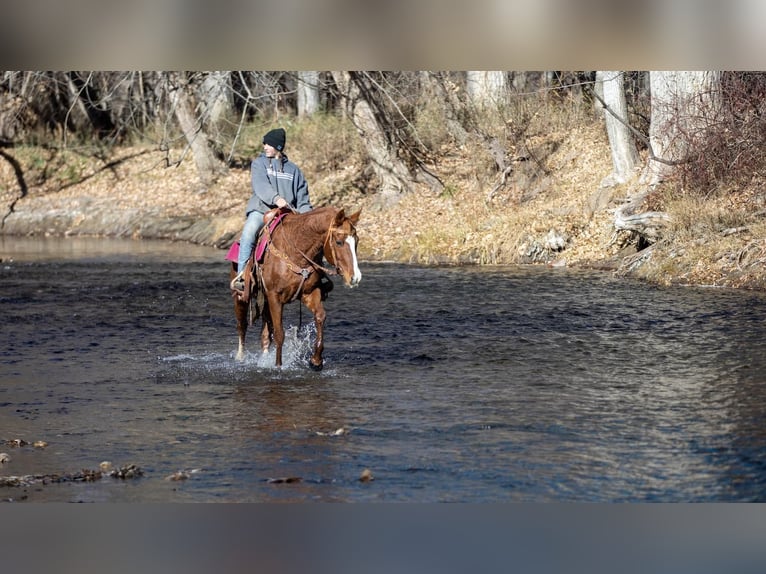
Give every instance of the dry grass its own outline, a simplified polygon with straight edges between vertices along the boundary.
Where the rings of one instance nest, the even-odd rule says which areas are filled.
[[[671,190],[665,190],[669,197],[665,202],[665,208],[672,218],[662,240],[655,245],[652,258],[636,271],[638,275],[660,284],[688,284],[757,289],[762,290],[766,285],[766,212],[757,207],[762,203],[755,188],[719,192],[716,196],[707,198],[684,196],[673,198]]]
[[[422,263],[475,263],[502,264],[559,260],[563,255],[571,263],[602,257],[610,236],[609,215],[604,209],[593,211],[593,196],[598,194],[600,181],[610,173],[611,163],[604,131],[595,125],[580,125],[555,133],[528,136],[525,143],[533,157],[516,163],[504,186],[490,198],[490,193],[501,180],[501,175],[491,164],[487,165],[480,149],[455,149],[440,159],[440,165],[448,191],[438,197],[423,187],[417,194],[405,197],[392,209],[376,213],[373,200],[366,201],[370,206],[364,229],[373,239],[367,255],[372,258]],[[544,249],[546,237],[552,231],[568,238],[565,254]]]

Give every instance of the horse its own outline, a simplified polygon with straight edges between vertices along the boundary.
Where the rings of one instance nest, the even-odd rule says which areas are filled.
[[[305,213],[272,210],[264,218],[265,224],[244,273],[245,283],[244,292],[232,291],[239,342],[236,359],[242,361],[245,355],[245,343],[248,327],[261,315],[263,319],[261,346],[264,353],[268,352],[273,341],[276,348],[275,365],[282,367],[282,350],[284,341],[283,312],[284,306],[298,299],[312,312],[316,328],[316,336],[309,365],[315,371],[323,368],[323,333],[326,314],[323,304],[333,286],[332,281],[327,276],[339,274],[347,288],[359,285],[362,277],[357,258],[358,238],[356,228],[362,210],[347,216],[345,210],[332,207],[319,207]],[[231,279],[236,275],[236,262],[232,262]],[[332,267],[323,267],[323,257]]]

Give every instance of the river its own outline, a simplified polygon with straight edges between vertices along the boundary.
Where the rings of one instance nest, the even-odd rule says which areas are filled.
[[[286,311],[288,338],[284,368],[275,369],[273,355],[259,352],[253,329],[245,362],[234,361],[237,341],[224,251],[181,243],[120,240],[0,237],[0,448],[10,459],[0,465],[0,477],[28,477],[24,485],[0,487],[0,498],[13,501],[62,502],[698,502],[766,501],[766,295],[725,289],[653,286],[602,272],[539,267],[432,267],[362,263],[363,281],[355,290],[337,284],[326,304],[325,369],[318,373],[306,368],[313,331],[310,313],[294,303]],[[82,470],[97,470],[106,461],[115,469],[136,465],[140,476],[82,480]]]

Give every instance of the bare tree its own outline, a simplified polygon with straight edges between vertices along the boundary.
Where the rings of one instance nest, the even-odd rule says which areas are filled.
[[[450,78],[448,73],[442,72],[421,72],[420,76],[424,96],[434,102],[440,108],[449,135],[460,145],[465,145],[469,138],[469,132],[465,124],[473,123],[473,118],[468,119],[470,115],[466,105],[460,98],[454,81]]]
[[[169,91],[172,110],[176,117],[193,156],[203,191],[213,184],[219,176],[225,172],[225,165],[216,159],[214,152],[210,145],[208,136],[204,128],[202,119],[198,113],[198,109],[189,76],[184,72],[171,72],[168,76],[170,84]]]
[[[627,106],[624,88],[624,72],[616,71],[596,71],[596,90],[600,90],[603,95],[605,123],[610,144],[613,167],[612,173],[602,182],[603,186],[625,183],[635,176],[635,169],[639,162],[639,156],[629,124],[627,114]]]
[[[720,80],[720,72],[712,71],[650,71],[651,104],[651,120],[649,136],[650,144],[650,156],[645,175],[647,185],[656,185],[672,173],[675,165],[685,160],[688,151],[704,132],[712,112],[718,104],[717,87]]]
[[[651,71],[650,76],[651,102],[651,120],[648,140],[648,159],[638,187],[615,212],[615,229],[633,232],[639,235],[639,248],[661,238],[663,228],[669,219],[666,213],[659,211],[642,211],[647,195],[659,184],[673,173],[677,166],[688,160],[687,154],[702,141],[719,104],[718,87],[720,80],[720,72],[668,71]]]
[[[31,98],[31,72],[9,71],[4,71],[0,83],[0,142],[4,145],[11,145],[15,140],[20,139],[26,128],[24,118],[29,116],[28,103]]]
[[[496,107],[507,100],[507,84],[506,73],[502,71],[466,71],[466,88],[469,98],[475,105],[479,106]]]
[[[297,75],[297,109],[299,117],[308,116],[312,115],[318,111],[320,106],[319,79],[319,71],[299,71]]]
[[[406,164],[398,157],[396,145],[389,131],[385,130],[381,124],[381,120],[371,105],[372,94],[370,92],[369,85],[364,82],[358,73],[345,71],[333,71],[332,76],[339,90],[343,104],[364,143],[374,171],[381,183],[380,194],[383,205],[397,200],[400,194],[411,192],[413,188],[413,179]]]
[[[225,71],[213,71],[206,73],[203,77],[198,90],[199,108],[202,120],[209,135],[219,136],[221,123],[232,113],[233,109],[232,91],[230,73]]]

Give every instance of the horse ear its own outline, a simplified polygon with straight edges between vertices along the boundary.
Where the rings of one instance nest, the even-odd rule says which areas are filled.
[[[349,216],[348,218],[355,226],[358,222],[361,214],[361,207],[357,212]]]
[[[336,214],[334,218],[333,223],[334,226],[338,226],[342,224],[342,223],[345,219],[346,218],[344,209],[340,208],[338,212]]]

